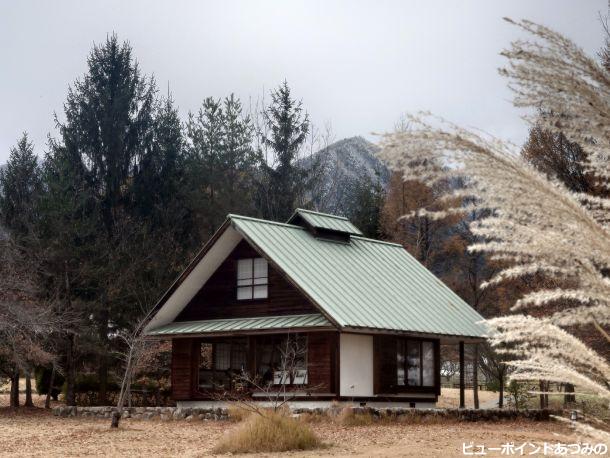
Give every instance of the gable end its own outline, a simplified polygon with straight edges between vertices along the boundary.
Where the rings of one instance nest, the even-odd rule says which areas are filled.
[[[242,240],[195,295],[177,317],[175,321],[191,321],[230,318],[244,318],[266,316],[276,316],[319,313],[318,308],[289,282],[285,278],[270,262],[268,266],[268,297],[264,299],[257,299],[237,300],[237,264],[239,259],[257,258],[262,256],[246,241]]]

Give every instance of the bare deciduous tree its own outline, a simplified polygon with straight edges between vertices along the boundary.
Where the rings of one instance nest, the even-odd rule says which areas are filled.
[[[70,323],[70,317],[57,309],[55,301],[42,300],[37,287],[40,271],[40,263],[7,237],[1,237],[0,242],[0,298],[0,370],[11,378],[11,392],[10,403],[12,407],[19,407],[19,375],[23,374],[28,378],[34,365],[58,364],[49,337],[59,332]],[[26,399],[26,406],[32,406],[31,386]]]

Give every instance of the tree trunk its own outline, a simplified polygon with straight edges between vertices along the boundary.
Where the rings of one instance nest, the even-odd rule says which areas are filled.
[[[131,374],[132,368],[132,361],[134,354],[134,347],[132,343],[128,352],[126,368],[121,387],[119,394],[117,405],[117,410],[112,413],[111,422],[111,428],[118,428],[122,413],[125,401],[128,397],[130,399]]]
[[[540,397],[540,409],[544,409],[548,408],[548,394],[544,394],[548,391],[548,382],[541,380],[539,382],[539,387],[541,392]]]
[[[99,386],[98,399],[97,401],[99,405],[107,405],[108,403],[107,393],[108,383],[108,325],[109,319],[108,306],[106,303],[100,319],[99,332],[99,337],[101,346],[101,350],[99,356],[98,374]]]
[[[19,371],[16,367],[11,378],[10,399],[10,408],[19,408]]]
[[[76,405],[75,392],[75,368],[74,353],[74,335],[70,333],[67,340],[66,359],[66,403],[68,406],[72,406]]]
[[[107,396],[108,374],[108,363],[104,348],[102,355],[100,355],[99,360],[98,374],[99,386],[98,396],[97,403],[100,405],[108,405]]]
[[[111,428],[118,428],[119,426],[119,422],[121,417],[121,413],[117,411],[113,411],[112,413],[111,422]]]
[[[565,394],[564,397],[564,405],[567,405],[571,403],[575,403],[576,399],[574,394]],[[565,390],[564,388],[565,393],[574,393],[575,389],[574,385],[568,383],[566,384],[565,385]]]
[[[53,364],[51,373],[50,378],[49,385],[45,400],[45,409],[50,409],[50,403],[53,390],[55,375],[55,365]]]
[[[479,357],[478,344],[474,343],[473,367],[473,390],[474,408],[479,410],[479,404],[478,381],[478,361]]]
[[[499,382],[499,395],[498,406],[499,408],[503,408],[504,394],[504,375],[502,371]]]
[[[75,391],[75,383],[76,373],[74,353],[74,345],[75,335],[69,329],[67,338],[66,357],[66,404],[69,406],[76,406]],[[69,312],[72,308],[71,303],[71,288],[68,270],[68,265],[66,261],[64,265],[65,272],[66,307]]]
[[[460,384],[459,393],[460,397],[459,408],[465,408],[465,375],[464,346],[464,342],[460,340],[459,345],[459,363],[460,371],[459,386]]]
[[[32,396],[31,375],[30,369],[28,368],[25,374],[26,384],[26,393],[25,407],[34,407]]]

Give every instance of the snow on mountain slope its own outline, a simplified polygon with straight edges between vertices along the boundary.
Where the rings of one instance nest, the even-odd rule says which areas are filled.
[[[375,155],[380,148],[360,136],[356,136],[340,140],[318,151],[312,155],[301,160],[302,165],[307,168],[319,167],[322,175],[320,182],[312,197],[316,208],[322,211],[340,214],[345,213],[345,205],[356,182],[370,181],[372,183],[378,183],[385,188],[389,181],[390,174],[388,169]]]

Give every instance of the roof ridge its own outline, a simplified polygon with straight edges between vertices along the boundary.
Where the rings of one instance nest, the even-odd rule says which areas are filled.
[[[229,220],[234,218],[248,220],[263,223],[276,225],[291,228],[305,230],[303,227],[296,225],[269,220],[241,215],[233,214],[228,214],[227,217]]]
[[[279,222],[275,221],[252,217],[234,214],[228,214],[227,218],[231,219],[234,218],[269,224],[295,229],[306,230],[302,226]],[[404,248],[401,244],[397,243],[380,240],[362,236],[353,234],[351,234],[350,237],[363,241],[382,244]],[[307,210],[305,212],[318,213]],[[298,210],[303,210],[298,208],[295,212]]]
[[[307,213],[316,214],[322,216],[330,217],[332,218],[344,220],[350,222],[351,222],[347,217],[338,215],[311,210],[299,208],[297,208],[294,213],[302,212]]]

